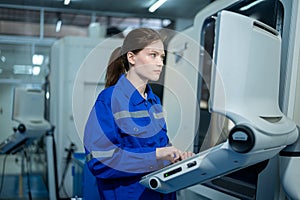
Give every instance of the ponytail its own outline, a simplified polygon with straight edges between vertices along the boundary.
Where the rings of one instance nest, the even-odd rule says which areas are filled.
[[[117,47],[112,53],[110,57],[106,73],[105,82],[105,88],[116,84],[120,76],[126,72],[126,70],[124,66],[123,59],[121,55],[121,47]]]

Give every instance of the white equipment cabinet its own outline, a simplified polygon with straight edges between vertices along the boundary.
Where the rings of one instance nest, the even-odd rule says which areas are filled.
[[[105,70],[111,53],[115,48],[122,45],[123,39],[119,38],[109,38],[111,39],[99,38],[66,37],[54,43],[51,50],[50,99],[50,115],[51,121],[55,128],[54,134],[56,143],[57,166],[58,178],[58,183],[60,183],[65,165],[65,158],[68,153],[64,151],[72,142],[76,147],[76,151],[83,152],[84,148],[82,140],[84,125],[90,110],[99,91],[103,89],[104,85]],[[69,169],[64,184],[68,195],[72,194],[71,173]]]

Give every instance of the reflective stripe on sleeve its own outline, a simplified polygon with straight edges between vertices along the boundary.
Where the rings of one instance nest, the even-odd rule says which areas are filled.
[[[115,113],[114,114],[114,118],[117,120],[123,118],[138,118],[149,117],[149,115],[148,111],[144,110],[142,111],[136,111],[132,112],[126,111],[122,111]]]
[[[112,157],[116,150],[116,148],[111,150],[105,151],[92,151],[86,156],[86,160],[89,161],[94,158],[107,158]]]
[[[162,112],[158,113],[153,113],[154,118],[156,119],[160,119],[164,118],[164,113]]]

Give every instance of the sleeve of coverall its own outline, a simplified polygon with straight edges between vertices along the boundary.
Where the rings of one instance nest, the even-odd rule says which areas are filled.
[[[156,148],[143,148],[129,149],[122,146],[117,129],[109,104],[104,102],[103,100],[98,100],[91,112],[85,129],[84,140],[85,148],[88,155],[88,166],[94,175],[99,178],[117,178],[147,173],[159,169],[164,166],[165,162],[156,160]]]

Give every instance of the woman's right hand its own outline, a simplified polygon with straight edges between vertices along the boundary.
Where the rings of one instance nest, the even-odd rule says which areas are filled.
[[[169,147],[165,147],[157,148],[156,151],[156,158],[159,160],[167,160],[173,163],[174,163],[181,160],[188,158],[194,155],[192,152],[182,152],[182,151],[178,149],[173,146],[167,146]]]

